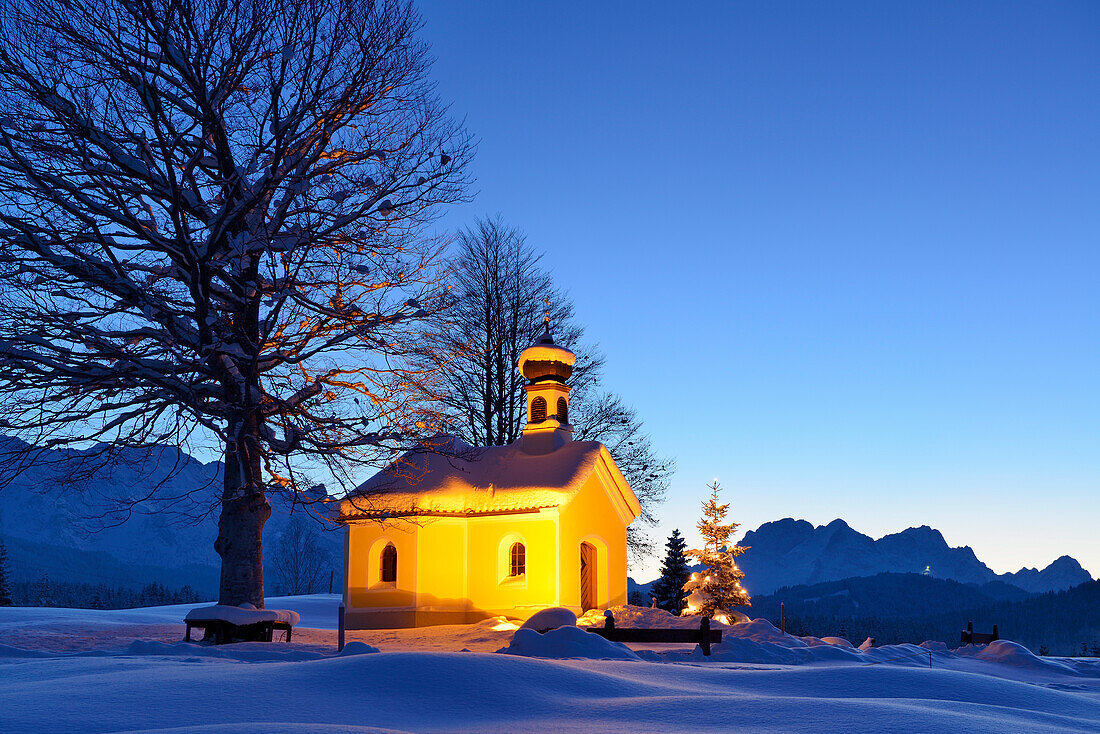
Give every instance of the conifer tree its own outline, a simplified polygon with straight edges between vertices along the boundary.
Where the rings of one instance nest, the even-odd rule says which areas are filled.
[[[730,539],[740,523],[723,523],[730,504],[719,504],[720,486],[716,480],[709,486],[712,496],[703,506],[703,516],[697,526],[704,540],[704,548],[687,551],[687,555],[697,559],[704,567],[701,572],[693,573],[682,589],[687,595],[684,616],[697,615],[711,617],[727,617],[734,607],[751,605],[749,593],[741,587],[741,579],[745,576],[734,560],[749,548],[731,543]]]
[[[8,559],[5,545],[0,539],[0,607],[13,605],[11,595],[10,580],[9,582],[7,563]]]
[[[675,528],[666,543],[666,554],[661,567],[661,575],[653,585],[652,592],[658,607],[678,616],[683,609],[685,596],[684,587],[691,574],[685,553],[686,541]]]

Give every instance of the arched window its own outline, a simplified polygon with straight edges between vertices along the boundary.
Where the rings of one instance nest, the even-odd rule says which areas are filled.
[[[547,405],[545,399],[541,396],[533,399],[531,406],[531,422],[537,422],[545,420],[547,412]]]
[[[566,399],[560,396],[557,400],[557,416],[559,421],[564,424],[568,424],[568,405]]]
[[[509,576],[513,577],[525,575],[525,546],[521,543],[513,543],[510,549],[510,569]]]
[[[396,583],[397,577],[397,552],[395,547],[392,543],[388,543],[382,551],[380,562],[380,581],[384,583]]]

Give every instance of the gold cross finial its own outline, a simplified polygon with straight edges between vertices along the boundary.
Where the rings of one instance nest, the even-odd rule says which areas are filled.
[[[548,330],[550,319],[550,299],[548,295],[545,300],[546,304],[546,307],[544,321]]]

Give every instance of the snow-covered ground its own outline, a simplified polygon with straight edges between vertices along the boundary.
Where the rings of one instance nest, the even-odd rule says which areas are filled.
[[[246,643],[216,647],[182,643],[182,618],[194,605],[115,611],[0,608],[0,731],[346,732],[361,731],[791,731],[1100,732],[1100,660],[1039,658],[1009,641],[951,651],[939,644],[882,647],[863,652],[844,643],[786,636],[763,620],[727,627],[711,661],[689,646],[622,646],[573,628],[538,634],[497,619],[476,625],[381,631],[351,631],[345,654],[335,654],[336,595],[268,599],[267,607],[293,609],[303,617],[291,643]],[[692,624],[652,610],[624,609],[617,612],[618,626],[686,626]]]

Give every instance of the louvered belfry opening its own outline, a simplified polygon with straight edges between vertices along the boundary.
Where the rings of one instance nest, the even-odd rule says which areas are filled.
[[[560,396],[557,400],[557,417],[560,422],[564,424],[568,424],[568,404],[566,398]]]
[[[546,400],[540,396],[533,399],[531,405],[531,413],[530,420],[533,422],[539,422],[546,419],[547,411],[547,407]]]

